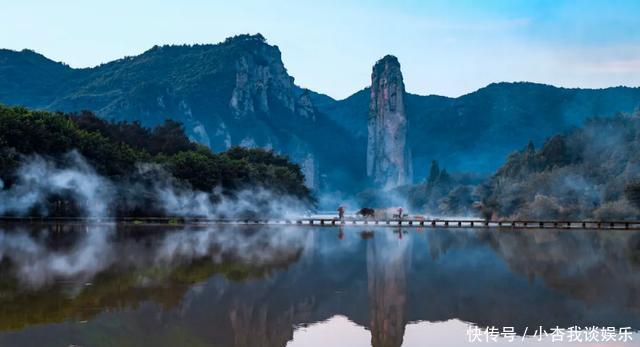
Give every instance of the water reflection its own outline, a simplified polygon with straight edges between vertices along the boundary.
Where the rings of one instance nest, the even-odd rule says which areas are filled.
[[[369,346],[410,346],[422,330],[436,341],[467,341],[461,329],[427,329],[415,322],[468,322],[483,326],[512,326],[522,334],[526,327],[612,326],[640,328],[640,233],[625,231],[508,231],[427,229],[422,231],[354,228],[266,227],[182,228],[133,226],[119,229],[79,226],[50,227],[0,226],[0,346],[70,345],[239,346],[296,346],[317,322],[333,322],[323,329],[348,340],[349,330],[361,335],[360,326],[369,331]]]
[[[396,236],[381,232],[380,237],[374,238],[367,243],[367,274],[369,305],[369,327],[371,331],[371,345],[376,346],[401,346],[403,339],[406,321],[407,289],[408,273],[411,268],[411,250],[412,242],[402,242],[403,230],[396,230],[399,240],[388,240]]]

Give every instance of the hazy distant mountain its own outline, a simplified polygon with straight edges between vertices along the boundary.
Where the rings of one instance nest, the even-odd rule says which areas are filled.
[[[417,179],[426,177],[431,159],[437,160],[451,171],[469,171],[492,172],[501,164],[509,153],[524,146],[531,140],[537,145],[541,145],[548,137],[580,125],[587,119],[594,116],[610,116],[620,112],[632,112],[640,106],[640,88],[618,87],[602,89],[568,89],[533,83],[522,82],[518,83],[496,83],[457,98],[449,98],[435,95],[423,96],[407,93],[406,104],[409,125],[408,134],[414,160],[414,172]],[[370,89],[366,88],[343,100],[317,105],[320,111],[328,114],[331,118],[358,138],[366,139],[367,133],[366,128]]]
[[[166,118],[173,118],[184,123],[190,137],[218,151],[234,144],[275,148],[302,165],[311,186],[325,188],[329,185],[358,190],[366,180],[367,119],[369,114],[370,88],[366,88],[341,101],[296,86],[284,67],[278,47],[267,44],[262,35],[238,35],[218,44],[155,47],[138,56],[125,58],[92,68],[76,69],[52,61],[32,51],[0,50],[0,103],[63,111],[92,110],[102,117],[121,120],[139,120],[146,125],[158,124]],[[618,87],[598,90],[568,89],[532,83],[497,83],[457,98],[405,94],[405,100],[408,123],[407,142],[412,152],[414,180],[424,180],[432,158],[451,171],[491,172],[502,164],[507,154],[524,146],[530,139],[539,145],[549,136],[583,123],[589,116],[600,115],[609,116],[621,111],[630,112],[640,105],[640,88]]]

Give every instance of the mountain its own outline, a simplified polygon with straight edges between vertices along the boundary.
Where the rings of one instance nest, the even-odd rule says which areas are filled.
[[[88,69],[73,69],[63,64],[53,62],[32,51],[15,52],[7,50],[0,51],[0,102],[50,110],[70,112],[88,109],[109,120],[139,120],[145,127],[160,124],[168,117],[182,122],[191,138],[219,152],[233,145],[269,148],[287,154],[302,167],[309,186],[330,188],[327,183],[320,182],[320,177],[341,177],[354,182],[364,171],[364,149],[353,148],[351,135],[338,126],[329,118],[318,114],[311,100],[321,96],[296,86],[284,67],[278,47],[267,44],[262,35],[239,35],[216,45],[174,46],[154,47],[138,56],[125,58]],[[345,163],[345,165],[330,165],[331,161]],[[352,160],[352,153],[363,160]]]
[[[511,152],[524,146],[530,140],[539,146],[550,136],[570,130],[582,124],[588,119],[595,116],[611,116],[620,112],[630,113],[640,106],[640,88],[620,87],[601,89],[580,89],[560,88],[548,85],[524,82],[512,83],[496,83],[457,98],[450,98],[432,95],[424,96],[407,93],[405,98],[408,127],[408,141],[413,157],[413,169],[416,182],[426,179],[431,161],[436,160],[454,172],[466,171],[488,173],[493,172]],[[341,126],[358,138],[366,138],[366,117],[369,100],[370,88],[366,88],[343,100],[318,105],[320,112],[326,113]]]
[[[325,95],[297,86],[282,62],[279,47],[268,44],[260,34],[235,36],[217,44],[170,46],[157,46],[137,56],[124,58],[91,68],[77,69],[50,60],[32,51],[0,50],[0,103],[69,112],[90,109],[103,118],[115,120],[139,120],[143,125],[152,126],[171,118],[183,123],[189,136],[219,152],[233,145],[271,148],[286,155],[301,165],[309,186],[325,191],[358,191],[371,183],[366,174],[369,108],[374,94],[369,86],[342,100],[335,100]],[[532,141],[539,146],[551,135],[568,131],[593,116],[611,116],[619,112],[631,112],[640,106],[640,88],[619,87],[603,89],[568,89],[533,83],[496,83],[457,98],[430,95],[424,96],[403,92],[406,121],[406,143],[410,156],[414,183],[426,179],[429,164],[435,160],[452,172],[468,171],[488,173],[498,168],[508,154]]]
[[[0,49],[0,100],[6,103],[25,105],[33,105],[39,107],[47,107],[56,96],[66,93],[65,88],[62,88],[65,80],[73,79],[82,70],[75,70],[66,65],[52,61],[41,55],[31,50],[15,51]]]

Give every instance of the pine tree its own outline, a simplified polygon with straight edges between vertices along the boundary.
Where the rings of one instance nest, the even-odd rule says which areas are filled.
[[[451,177],[446,170],[447,169],[442,169],[438,178],[438,183],[445,184],[450,183],[451,179]]]
[[[536,154],[535,153],[535,147],[532,141],[530,139],[526,148],[526,153],[530,155]]]
[[[429,172],[429,177],[428,175],[427,182],[428,184],[433,185],[439,178],[441,174],[440,171],[438,163],[436,160],[432,160]]]

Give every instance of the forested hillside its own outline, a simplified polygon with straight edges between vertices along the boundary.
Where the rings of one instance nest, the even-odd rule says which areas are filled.
[[[138,122],[108,122],[88,112],[77,114],[52,113],[44,111],[33,111],[20,107],[0,106],[0,178],[5,192],[29,182],[24,172],[24,166],[28,163],[33,163],[34,156],[45,159],[49,166],[64,168],[78,166],[78,156],[84,160],[97,175],[118,183],[127,182],[126,186],[115,184],[115,194],[123,194],[114,200],[121,202],[111,207],[121,214],[147,214],[160,213],[152,204],[144,206],[127,206],[122,202],[134,187],[146,200],[154,200],[154,185],[160,180],[189,191],[212,192],[216,189],[220,194],[214,198],[229,196],[244,189],[264,188],[277,195],[294,197],[310,203],[312,199],[310,191],[304,184],[304,177],[298,165],[290,162],[287,158],[262,149],[249,149],[233,147],[224,152],[214,153],[208,148],[188,139],[181,124],[170,120],[151,128],[145,128]],[[67,195],[73,192],[62,192],[47,194],[48,208],[54,210],[63,202],[67,202]],[[63,204],[65,208],[58,208],[56,214],[75,214],[75,206]],[[38,214],[44,211],[31,211]]]
[[[640,188],[638,184],[640,177],[640,115],[621,115],[611,118],[592,118],[584,126],[564,134],[554,136],[548,139],[537,151],[531,143],[522,150],[512,154],[490,180],[479,188],[478,194],[482,199],[484,212],[487,216],[500,217],[514,217],[526,219],[579,219],[583,218],[604,219],[634,219],[640,215]]]

